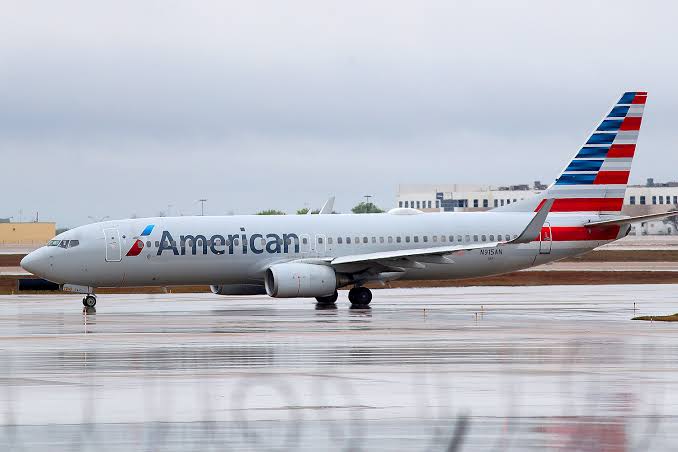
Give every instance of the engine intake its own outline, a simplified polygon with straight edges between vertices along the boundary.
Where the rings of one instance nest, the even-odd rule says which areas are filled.
[[[319,297],[332,295],[338,287],[337,275],[333,268],[323,265],[303,263],[283,263],[276,264],[267,269],[265,277],[265,286],[267,294],[272,297],[282,298],[305,297]]]

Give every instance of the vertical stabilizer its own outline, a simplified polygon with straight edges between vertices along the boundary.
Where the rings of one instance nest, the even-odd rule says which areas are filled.
[[[625,92],[620,99],[603,119],[555,181],[546,190],[535,197],[495,209],[499,211],[536,211],[546,198],[551,198],[555,200],[550,212],[574,212],[604,214],[617,214],[621,212],[647,96],[647,91]]]

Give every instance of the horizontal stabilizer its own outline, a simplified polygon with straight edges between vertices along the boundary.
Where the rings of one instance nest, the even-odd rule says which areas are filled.
[[[671,211],[662,213],[620,218],[610,220],[606,220],[587,223],[585,226],[589,227],[594,226],[601,226],[624,225],[645,221],[664,218],[672,216],[678,215],[678,211]]]

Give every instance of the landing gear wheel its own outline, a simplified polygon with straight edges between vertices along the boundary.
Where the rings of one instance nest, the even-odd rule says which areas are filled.
[[[88,308],[92,308],[95,307],[96,303],[96,297],[93,295],[88,295],[82,299],[83,306],[84,306]]]
[[[335,289],[335,291],[333,294],[328,296],[316,297],[318,304],[333,304],[337,301],[338,297],[338,293]]]
[[[333,310],[337,309],[336,305],[335,303],[338,297],[338,293],[336,290],[333,295],[321,297],[316,297],[317,302],[316,305],[316,310]]]
[[[370,302],[372,298],[372,294],[370,290],[364,287],[358,287],[350,290],[348,297],[351,304],[351,308],[363,309],[368,307]]]

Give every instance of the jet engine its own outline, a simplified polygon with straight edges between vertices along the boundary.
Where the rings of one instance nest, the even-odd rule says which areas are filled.
[[[304,297],[322,297],[332,295],[340,284],[339,279],[333,268],[325,265],[304,263],[295,263],[291,262],[272,265],[266,272],[265,279],[265,288],[269,296],[281,298]]]
[[[210,288],[213,294],[224,295],[260,295],[267,294],[264,285],[254,284],[226,284],[224,285],[211,285]]]

